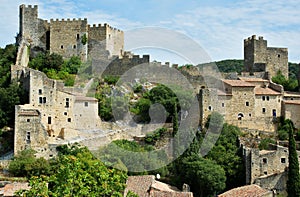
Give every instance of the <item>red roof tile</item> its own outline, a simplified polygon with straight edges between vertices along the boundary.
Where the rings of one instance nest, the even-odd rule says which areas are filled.
[[[255,90],[254,89],[256,95],[281,95],[281,93],[274,90],[270,88],[268,88],[256,87]]]
[[[222,194],[218,195],[218,197],[261,197],[271,191],[269,191],[260,187],[260,186],[253,184],[254,185],[249,185],[232,189]]]
[[[284,103],[287,104],[296,105],[300,105],[300,100],[285,100]]]
[[[251,83],[245,81],[239,80],[222,80],[223,82],[233,87],[255,87],[255,85]]]

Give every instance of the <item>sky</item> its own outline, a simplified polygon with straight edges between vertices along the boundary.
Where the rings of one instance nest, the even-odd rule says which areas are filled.
[[[173,63],[199,63],[210,60],[215,61],[226,59],[243,59],[243,40],[253,35],[262,36],[268,41],[268,46],[275,47],[287,47],[289,51],[289,62],[300,63],[300,5],[298,0],[196,0],[107,0],[49,0],[45,1],[39,0],[0,0],[1,4],[0,21],[0,46],[3,47],[7,44],[14,43],[18,28],[19,5],[23,4],[30,5],[38,4],[39,8],[39,18],[45,19],[68,18],[87,18],[89,24],[107,23],[114,27],[123,30],[125,34],[125,50],[130,50],[138,54],[150,53],[151,59],[164,62],[169,61]],[[146,32],[143,42],[132,44],[134,37]],[[206,54],[196,59],[198,51]],[[159,35],[154,31],[162,31]]]

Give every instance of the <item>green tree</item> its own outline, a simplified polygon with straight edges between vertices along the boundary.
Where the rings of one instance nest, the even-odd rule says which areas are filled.
[[[49,176],[45,176],[31,177],[30,182],[31,189],[28,191],[21,191],[19,195],[28,196],[90,196],[94,197],[99,196],[107,197],[112,196],[122,196],[126,185],[127,175],[125,173],[115,169],[108,168],[99,160],[95,158],[87,148],[72,148],[68,151],[66,147],[61,148],[65,154],[60,154],[53,168],[55,172]]]
[[[9,166],[9,172],[15,176],[24,176],[28,177],[28,178],[32,176],[47,175],[50,173],[50,165],[48,161],[47,161],[43,158],[36,158],[35,155],[36,151],[35,151],[31,149],[28,149],[21,151],[18,155],[14,157]]]
[[[299,168],[298,155],[296,149],[295,141],[294,136],[294,132],[293,134],[294,129],[291,123],[288,127],[289,139],[289,159],[288,177],[287,186],[287,192],[289,197],[299,197],[300,195],[300,181]]]
[[[298,82],[297,80],[292,78],[290,79],[286,79],[285,77],[280,70],[279,70],[276,75],[277,76],[272,77],[272,81],[275,83],[282,85],[284,88],[284,90],[289,91],[293,91],[297,90]]]
[[[192,190],[196,195],[201,197],[208,196],[214,196],[225,189],[226,183],[225,185],[226,178],[224,169],[211,160],[203,158],[195,154],[182,159],[181,166],[180,168],[182,183],[186,183],[190,185]]]

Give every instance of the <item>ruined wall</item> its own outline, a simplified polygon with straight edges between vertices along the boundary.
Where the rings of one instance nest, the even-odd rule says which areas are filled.
[[[293,121],[295,127],[299,129],[300,127],[300,101],[294,100],[295,101],[292,100],[288,101],[284,101],[283,104],[283,113],[282,115],[287,119],[289,119]]]
[[[64,20],[64,19],[60,20],[56,19],[56,20],[51,19],[50,22],[50,52],[59,54],[66,58],[69,58],[73,56],[80,56],[82,60],[86,60],[87,58],[87,43],[82,43],[82,38],[84,35],[88,37],[87,19],[82,20],[80,19],[76,20],[76,19],[71,20],[71,19]]]
[[[261,37],[257,40],[255,35],[244,40],[244,59],[245,71],[250,73],[263,71],[268,73],[268,76],[270,79],[277,74],[278,71],[280,70],[284,76],[288,78],[288,48],[281,48],[267,47],[267,41]]]
[[[113,28],[107,24],[105,23],[104,25],[98,24],[100,25],[95,25],[95,24],[92,26],[88,25],[88,47],[89,55],[94,58],[98,59],[102,59],[104,57],[110,57],[115,56],[122,57],[122,56],[124,52],[124,32],[115,28]]]
[[[21,42],[21,38],[29,39],[28,40],[33,48],[36,47],[45,50],[47,49],[47,33],[49,30],[49,23],[46,21],[38,18],[38,7],[37,5],[31,6],[30,4],[27,8],[24,4],[20,6],[19,27],[19,34],[17,39],[17,43]]]

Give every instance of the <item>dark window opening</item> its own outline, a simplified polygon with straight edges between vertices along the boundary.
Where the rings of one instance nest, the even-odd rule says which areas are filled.
[[[70,104],[69,106],[69,98],[66,98],[66,106],[64,107],[69,108]]]
[[[29,143],[30,143],[30,137],[31,139],[30,134],[30,132],[27,132],[26,135],[26,142]]]
[[[263,158],[263,160],[262,160],[264,164],[267,164],[267,158]]]
[[[267,101],[269,101],[269,96],[266,97]]]
[[[41,97],[39,97],[39,103],[42,104],[43,102],[43,98]]]
[[[71,122],[71,118],[68,118],[67,121],[70,122]]]
[[[246,106],[249,106],[249,102],[246,102]]]
[[[262,113],[265,113],[266,111],[266,109],[264,108],[262,108]]]
[[[226,106],[224,105],[226,104],[222,103],[222,107]]]
[[[42,89],[39,89],[38,91],[41,96],[42,93]]]
[[[27,119],[27,122],[30,122],[30,119]]]
[[[249,117],[251,117],[251,113],[249,113]]]
[[[265,101],[265,96],[262,96],[262,100]]]
[[[73,48],[76,49],[76,45],[73,45]]]
[[[264,175],[267,175],[268,174],[267,171],[264,171]]]
[[[208,106],[208,110],[211,111],[212,111],[212,107],[210,106]]]
[[[61,45],[61,49],[63,49],[63,45]]]
[[[79,36],[81,35],[77,34],[77,40],[81,37]]]
[[[282,55],[278,54],[278,58],[282,57],[280,56]]]
[[[85,102],[84,105],[86,107],[88,107],[88,102]]]
[[[67,116],[67,112],[64,112],[64,115]]]
[[[48,124],[51,124],[52,122],[51,117],[48,117]]]
[[[286,158],[281,158],[281,163],[286,163]]]
[[[243,120],[241,119],[245,116],[241,113],[239,113],[238,116],[238,120]]]
[[[43,103],[46,103],[46,97],[43,97]]]
[[[274,118],[275,116],[276,118],[276,109],[273,109],[272,113]]]

